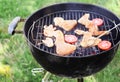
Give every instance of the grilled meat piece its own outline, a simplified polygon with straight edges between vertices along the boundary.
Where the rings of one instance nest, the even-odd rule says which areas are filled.
[[[46,26],[45,24],[44,29],[44,35],[48,37],[55,37],[55,43],[56,49],[56,53],[61,56],[65,56],[70,54],[76,50],[76,46],[65,42],[64,37],[64,33],[63,35],[62,31],[58,30],[57,31],[55,27],[53,27],[53,25]],[[45,38],[47,39],[41,41],[46,45],[46,46],[51,47],[54,45],[53,42],[54,41],[50,38]]]
[[[61,17],[55,17],[54,20],[55,25],[60,27],[64,29],[65,31],[69,31],[74,28],[77,23],[77,21],[75,20],[65,20]]]
[[[104,33],[105,32],[107,31],[99,31],[98,26],[91,22],[91,24],[87,26],[90,28],[87,30],[93,34],[91,35],[98,36]]]
[[[97,38],[92,36],[92,33],[88,32],[85,32],[84,34],[81,42],[80,45],[85,48],[88,47],[94,46],[98,44],[101,40],[102,39]]]
[[[44,28],[43,33],[45,36],[52,37],[54,34],[55,29],[56,30],[55,26],[54,28],[52,24],[48,26],[46,25],[44,25]]]
[[[82,41],[80,43],[81,46],[84,47],[88,47],[88,44],[87,43],[90,37],[92,37],[92,34],[89,32],[85,32],[83,36]]]
[[[44,44],[48,47],[53,47],[54,45],[52,38],[47,37],[45,40],[42,40],[43,44]]]
[[[79,23],[83,25],[85,25],[86,28],[90,28],[86,26],[90,25],[88,24],[92,22],[89,20],[90,14],[85,14],[78,20],[78,24]]]
[[[53,20],[56,26],[62,26],[62,25],[64,21],[65,20],[61,17],[55,17],[54,20]]]
[[[80,24],[85,25],[86,28],[88,28],[88,31],[92,33],[92,35],[96,36],[100,35],[105,32],[107,31],[99,31],[98,26],[95,24],[94,23],[92,20],[89,20],[90,14],[84,14],[78,21]],[[77,31],[78,35],[80,34],[78,33]]]
[[[76,46],[74,45],[69,44],[64,42],[58,42],[54,45],[56,45],[56,50],[57,54],[61,56],[65,56],[69,55],[75,51],[76,50]]]
[[[101,40],[101,39],[94,37],[92,37],[88,39],[87,45],[91,47],[92,46],[96,46]]]
[[[78,29],[77,28],[74,32],[79,35],[83,35],[85,32],[85,31]]]
[[[61,56],[65,56],[70,54],[74,52],[76,50],[76,46],[68,43],[65,43],[64,38],[64,33],[63,35],[62,31],[59,30],[55,31],[54,35],[55,34],[54,36],[56,37],[55,46],[56,44],[56,50],[57,54]]]

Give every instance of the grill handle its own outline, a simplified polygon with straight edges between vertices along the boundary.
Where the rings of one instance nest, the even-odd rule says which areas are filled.
[[[14,35],[16,33],[23,33],[23,31],[19,31],[15,30],[19,22],[23,22],[27,19],[22,19],[22,18],[18,16],[19,17],[15,17],[10,23],[8,28],[8,32],[10,35]]]

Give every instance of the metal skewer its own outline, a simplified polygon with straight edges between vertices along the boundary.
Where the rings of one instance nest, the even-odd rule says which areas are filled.
[[[116,23],[114,27],[103,33],[96,38],[99,38],[108,33],[119,26],[120,26],[120,22],[119,24],[116,25]]]

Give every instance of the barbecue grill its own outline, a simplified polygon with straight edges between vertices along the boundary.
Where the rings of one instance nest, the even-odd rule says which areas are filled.
[[[113,58],[114,57],[119,45],[120,39],[120,29],[119,25],[117,26],[120,22],[120,19],[114,14],[108,10],[98,6],[89,4],[79,3],[61,3],[59,4],[55,4],[41,9],[32,14],[25,22],[24,28],[23,31],[29,46],[30,46],[30,49],[33,56],[44,69],[56,75],[64,77],[78,78],[82,78],[86,76],[88,76],[97,72],[101,70],[107,66]],[[79,46],[75,52],[67,56],[58,56],[56,53],[56,47],[49,48],[42,44],[42,40],[46,37],[43,34],[43,29],[44,25],[48,25],[52,24],[54,25],[53,19],[56,17],[62,17],[66,20],[78,20],[83,14],[88,13],[90,14],[90,19],[99,18],[103,19],[104,20],[104,24],[100,27],[100,30],[108,30],[116,26],[116,28],[112,30],[111,30],[109,35],[103,36],[100,38],[103,40],[108,40],[112,43],[112,47],[109,50],[105,51],[101,50],[97,47],[96,46],[94,47],[83,48]],[[9,26],[9,30],[8,28],[9,33],[13,35],[15,33],[15,29],[18,22],[21,20],[20,17],[18,17],[14,19]],[[85,26],[81,25],[82,24],[77,24],[77,25],[75,28],[70,31],[66,31],[62,29],[59,29],[65,34],[71,34],[75,35],[74,31],[77,28],[79,28],[85,31],[86,31]],[[82,36],[80,36],[76,35],[77,36],[79,41],[82,39]]]

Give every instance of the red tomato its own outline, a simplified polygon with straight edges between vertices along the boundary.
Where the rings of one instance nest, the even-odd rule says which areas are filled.
[[[65,42],[72,44],[75,44],[73,43],[77,42],[78,38],[74,35],[65,35]]]
[[[95,25],[100,26],[103,24],[103,20],[99,18],[94,18],[96,19],[92,19],[92,21]]]
[[[101,41],[99,44],[98,42],[98,47],[102,50],[109,50],[111,47],[111,42],[106,40]]]

